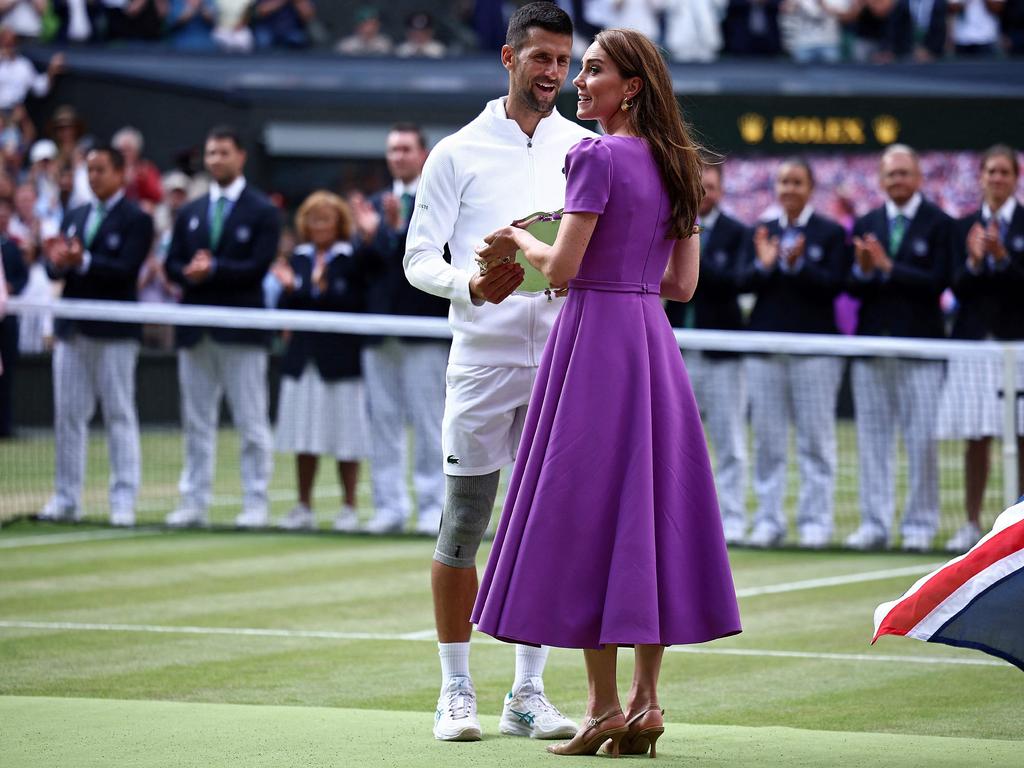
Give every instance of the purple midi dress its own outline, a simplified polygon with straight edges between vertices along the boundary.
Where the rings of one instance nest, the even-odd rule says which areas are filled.
[[[480,631],[507,641],[575,648],[599,648],[606,644],[681,644],[702,642],[739,633],[740,621],[703,428],[681,355],[659,298],[660,282],[675,242],[667,238],[671,205],[653,157],[641,138],[607,136],[582,140],[566,156],[566,212],[593,212],[601,215],[541,359],[501,520],[471,618]]]

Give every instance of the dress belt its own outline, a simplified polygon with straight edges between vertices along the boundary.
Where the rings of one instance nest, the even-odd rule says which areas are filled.
[[[650,294],[660,295],[660,285],[637,282],[625,282],[593,280],[580,278],[569,279],[568,286],[570,290],[590,290],[608,292]]]

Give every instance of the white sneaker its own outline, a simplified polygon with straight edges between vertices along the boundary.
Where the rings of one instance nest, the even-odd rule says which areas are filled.
[[[268,515],[266,510],[259,510],[252,509],[248,510],[244,510],[235,517],[235,527],[243,529],[254,529],[267,527],[268,521]]]
[[[278,519],[275,523],[277,528],[285,530],[313,530],[316,526],[316,522],[314,513],[310,508],[305,505],[300,503],[295,506],[284,516]]]
[[[445,741],[477,741],[481,739],[481,729],[478,717],[475,692],[472,682],[468,677],[459,676],[451,679],[439,696],[435,717],[433,732],[435,739]]]
[[[440,511],[433,514],[419,515],[416,525],[415,530],[417,534],[437,538],[440,527]]]
[[[119,527],[133,527],[135,524],[135,515],[133,509],[112,509],[110,515],[109,521],[112,526]]]
[[[746,529],[745,524],[740,523],[738,524],[727,524],[723,526],[724,539],[727,545],[738,545],[743,544],[746,538]]]
[[[390,534],[402,532],[405,526],[404,520],[392,518],[383,518],[379,516],[373,516],[360,530],[372,534]]]
[[[67,506],[60,504],[56,497],[52,497],[47,502],[43,508],[37,515],[37,519],[52,522],[77,522],[81,519],[82,515],[81,511],[77,508],[72,506]]]
[[[332,526],[333,530],[339,532],[355,532],[359,531],[359,522],[358,515],[354,507],[347,505],[343,505],[334,520]]]
[[[911,531],[902,535],[901,549],[906,552],[926,552],[932,550],[932,535],[925,533]]]
[[[946,542],[944,547],[947,552],[963,553],[967,551],[977,543],[982,537],[982,531],[974,522],[967,522]]]
[[[887,536],[876,528],[869,525],[862,525],[846,538],[844,543],[846,548],[855,550],[864,551],[884,549],[887,545]]]
[[[829,545],[831,537],[827,531],[817,528],[810,528],[800,532],[798,539],[798,547],[805,549],[819,550],[823,549]]]
[[[532,676],[515,691],[510,691],[506,696],[500,721],[499,730],[503,735],[526,736],[536,739],[555,739],[570,738],[577,732],[578,726],[553,706],[544,693],[542,678]]]
[[[199,527],[204,527],[208,525],[207,514],[205,510],[200,510],[182,507],[173,511],[166,516],[165,521],[167,526],[178,528]]]
[[[764,549],[777,547],[782,542],[785,537],[785,532],[778,529],[773,526],[761,524],[756,526],[745,542],[747,546]]]

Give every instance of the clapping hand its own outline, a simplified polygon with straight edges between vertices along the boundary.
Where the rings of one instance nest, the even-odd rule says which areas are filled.
[[[356,229],[361,239],[365,242],[371,241],[376,237],[381,221],[381,217],[371,202],[359,193],[353,193],[348,200],[354,215]]]
[[[854,236],[855,257],[862,272],[866,274],[879,270],[887,274],[892,270],[892,263],[881,243],[874,234],[869,233],[862,238]]]
[[[209,250],[205,249],[199,249],[195,254],[189,264],[184,267],[183,272],[185,278],[194,283],[200,282],[208,277],[211,273],[213,269],[213,259]]]
[[[401,228],[402,220],[402,214],[400,201],[394,194],[388,193],[382,197],[382,206],[386,222],[389,228],[396,231]]]
[[[994,259],[997,263],[1004,261],[1007,257],[1007,252],[1005,246],[1000,238],[999,226],[997,218],[993,216],[990,220],[988,225],[984,230],[984,252],[992,255]]]
[[[295,275],[294,271],[288,262],[284,259],[278,259],[272,264],[271,269],[272,274],[286,292],[291,293],[295,288]]]
[[[806,243],[806,239],[804,235],[800,233],[789,249],[784,252],[784,258],[786,266],[790,268],[794,267],[803,256]]]
[[[755,249],[756,258],[758,262],[764,269],[769,270],[775,267],[778,260],[780,248],[778,236],[769,236],[767,227],[761,225],[755,231],[753,240]]]
[[[966,243],[968,258],[968,264],[971,268],[976,270],[980,268],[985,256],[987,250],[986,243],[987,236],[985,227],[979,222],[975,222],[971,227],[968,232]]]

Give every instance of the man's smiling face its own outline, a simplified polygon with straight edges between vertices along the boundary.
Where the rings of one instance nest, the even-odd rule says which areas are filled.
[[[554,33],[534,26],[528,32],[527,38],[519,49],[515,50],[507,46],[503,52],[503,60],[510,75],[510,96],[531,110],[547,115],[554,109],[557,96],[568,74],[571,56],[572,36]]]

